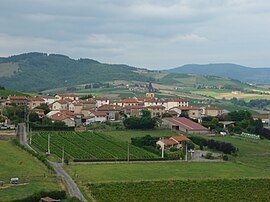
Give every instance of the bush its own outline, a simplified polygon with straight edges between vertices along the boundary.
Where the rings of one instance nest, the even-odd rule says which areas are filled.
[[[55,191],[47,192],[41,191],[43,192],[39,192],[27,197],[26,198],[17,200],[13,200],[13,202],[28,202],[32,201],[30,202],[39,201],[40,199],[40,198],[48,196],[49,197],[56,199],[65,199],[66,197],[66,192],[64,191]]]
[[[227,155],[223,155],[222,159],[225,161],[228,161],[229,159]]]
[[[213,159],[212,153],[208,152],[205,157],[207,159]]]
[[[168,150],[170,150],[170,152],[176,152],[178,149],[176,147],[172,147]]]

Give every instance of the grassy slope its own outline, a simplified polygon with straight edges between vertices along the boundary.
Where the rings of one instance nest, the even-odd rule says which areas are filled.
[[[1,201],[9,201],[26,197],[42,190],[46,191],[55,190],[60,190],[60,188],[55,177],[54,177],[47,172],[47,168],[42,164],[26,152],[15,146],[10,142],[4,141],[0,141],[0,160],[1,164],[0,169],[0,181],[5,181],[3,182],[8,183],[11,177],[19,177],[21,183],[28,183],[24,185],[19,185],[3,189],[0,189],[0,195]],[[48,177],[44,178],[44,175]]]
[[[29,96],[26,94],[21,92],[10,90],[0,90],[0,97],[4,97],[5,98],[10,95],[15,96],[13,95],[18,96]]]

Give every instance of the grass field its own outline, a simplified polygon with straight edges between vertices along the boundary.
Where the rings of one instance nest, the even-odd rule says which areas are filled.
[[[212,97],[216,99],[220,99],[224,98],[228,100],[233,98],[234,97],[238,99],[242,99],[246,101],[250,101],[252,99],[270,99],[270,95],[253,94],[249,93],[245,93],[245,92],[237,94],[232,93],[232,91],[226,90],[220,90],[210,89],[212,90],[207,89],[205,90],[192,90],[191,92],[194,94],[202,95],[204,96],[208,96]]]
[[[71,176],[78,174],[78,178],[75,179],[84,190],[89,193],[91,189],[92,195],[99,201],[182,201],[221,201],[225,200],[232,201],[265,201],[269,200],[267,188],[270,184],[270,142],[267,140],[253,140],[237,137],[215,137],[214,139],[231,143],[238,148],[237,157],[229,156],[229,162],[186,162],[164,163],[149,163],[90,165],[72,165],[65,168]],[[111,135],[117,138],[121,138],[126,134],[126,138],[145,135],[147,133],[157,134],[152,131],[150,132],[128,131],[125,133],[107,132],[106,135]]]
[[[127,154],[128,146],[127,141],[120,140],[103,134],[87,132],[80,133],[70,132],[42,132],[40,133],[34,133],[32,140],[34,146],[44,153],[47,151],[48,134],[50,134],[51,153],[59,157],[63,156],[62,155],[62,149],[64,146],[66,157],[70,159],[85,160],[100,160],[104,159],[108,160],[127,159]],[[130,144],[129,147],[130,159],[139,159],[158,158],[158,156],[154,154],[140,148],[136,147]]]
[[[5,188],[0,188],[0,201],[12,201],[12,200],[24,198],[33,194],[40,191],[49,191],[60,190],[60,187],[55,177],[48,173],[47,168],[42,164],[26,152],[14,145],[10,142],[6,141],[0,141],[0,160],[1,164],[0,169],[0,181],[4,181],[8,185],[10,178],[14,177],[18,177],[20,180],[20,184],[13,186]]]

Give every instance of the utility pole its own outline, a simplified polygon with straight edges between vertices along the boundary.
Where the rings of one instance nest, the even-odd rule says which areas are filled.
[[[64,146],[62,149],[62,167],[64,164]]]
[[[48,147],[47,152],[49,156],[50,154],[50,134],[48,134]]]
[[[186,151],[185,159],[187,162],[187,143],[185,143]]]
[[[130,152],[129,143],[128,143],[127,156],[127,160],[129,163],[130,157]]]
[[[32,129],[30,129],[29,138],[29,143],[31,146],[32,142]]]

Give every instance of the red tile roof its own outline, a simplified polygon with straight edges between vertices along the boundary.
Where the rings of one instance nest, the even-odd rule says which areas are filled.
[[[187,102],[189,101],[182,99],[184,98],[177,97],[179,98],[169,98],[165,100],[168,102]]]
[[[269,116],[265,115],[255,115],[254,114],[253,119],[269,119]]]
[[[161,105],[156,105],[158,106],[148,106],[144,108],[153,109],[165,109],[165,107]]]
[[[208,131],[208,129],[203,126],[188,119],[184,117],[181,117],[177,118],[163,118],[166,120],[180,127],[190,131]]]
[[[161,139],[160,141],[167,145],[177,145],[178,143],[176,141],[169,139]]]
[[[125,106],[124,109],[144,109],[146,107],[142,106],[138,106],[134,105],[136,106]]]
[[[179,142],[184,141],[190,141],[190,139],[183,135],[181,136],[173,136],[169,138],[175,140]]]
[[[33,98],[28,98],[29,103],[30,102],[35,101],[41,101],[39,102],[45,101],[40,97],[35,97]]]
[[[8,99],[11,100],[27,100],[27,97],[23,96],[8,96]]]
[[[175,107],[171,109],[173,110],[175,108],[182,110],[203,110],[201,108],[194,106],[183,106],[181,107]]]
[[[96,116],[107,116],[107,113],[103,112],[102,112],[91,110],[90,112]]]
[[[117,105],[104,105],[100,107],[99,106],[98,111],[119,111],[123,109],[123,108]]]
[[[138,103],[138,100],[134,98],[128,98],[120,100],[119,99],[118,103]]]

